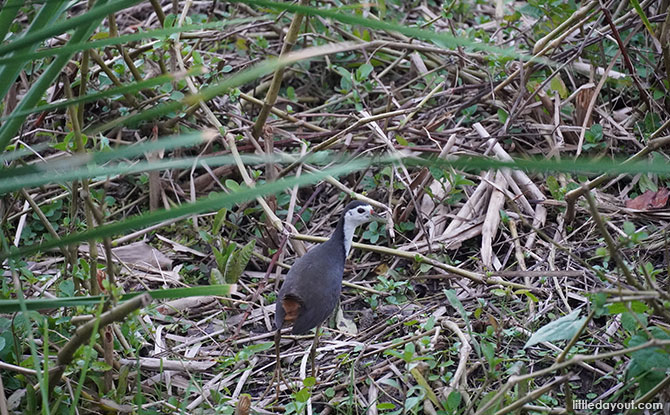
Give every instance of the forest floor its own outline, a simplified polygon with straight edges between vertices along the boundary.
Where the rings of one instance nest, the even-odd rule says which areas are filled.
[[[100,49],[89,56],[91,92],[134,82],[133,67],[142,79],[202,65],[208,72],[87,103],[81,129],[98,128],[99,133],[88,137],[93,146],[120,147],[165,136],[214,128],[222,134],[199,146],[146,155],[148,159],[270,153],[278,158],[212,167],[178,168],[95,179],[89,184],[109,223],[158,208],[170,208],[215,192],[235,193],[247,183],[263,184],[351,162],[350,170],[311,185],[289,188],[258,203],[253,198],[223,210],[172,220],[114,240],[118,285],[123,292],[211,284],[213,269],[226,273],[213,247],[250,260],[229,297],[192,297],[158,303],[115,327],[114,393],[98,394],[104,365],[92,369],[85,408],[98,412],[106,403],[122,413],[141,403],[144,412],[227,413],[250,403],[252,413],[425,413],[430,414],[569,413],[577,402],[667,402],[667,348],[627,349],[654,339],[669,340],[667,173],[598,174],[612,160],[616,166],[634,156],[667,164],[668,76],[658,36],[666,31],[666,15],[657,2],[642,2],[645,17],[657,32],[650,32],[633,6],[580,4],[544,0],[529,2],[377,2],[338,7],[339,1],[327,1],[318,9],[363,19],[368,25],[317,14],[303,17],[292,50],[312,56],[287,66],[268,120],[255,128],[273,73],[259,75],[201,103],[132,125],[97,128],[218,83],[282,52],[295,14],[255,5],[223,2],[164,2],[162,18],[148,1],[116,13],[115,24],[120,35],[175,25],[225,21],[227,25]],[[345,268],[343,291],[337,311],[324,325],[316,354],[317,376],[312,378],[308,359],[313,335],[281,337],[282,383],[274,381],[274,302],[283,277],[300,252],[332,232],[343,208],[352,198],[368,201],[386,219],[360,228]],[[55,157],[71,151],[71,120],[64,110],[29,116],[21,140],[29,145],[52,143],[41,155]],[[36,202],[66,231],[73,202],[63,187],[53,186],[36,196]],[[54,252],[25,259],[33,275],[57,276],[66,259]],[[24,244],[36,243],[46,232],[35,215],[21,230]],[[7,207],[2,225],[16,231],[24,202],[17,199]],[[73,60],[62,83],[56,83],[49,99],[55,99],[80,78]],[[27,297],[50,289],[72,290],[39,277],[25,288]],[[481,161],[527,160],[536,167],[493,169]],[[17,82],[16,95],[38,79],[40,66]],[[385,24],[438,34],[431,38],[387,29]],[[19,381],[3,378],[7,391],[20,391]],[[291,164],[278,157],[322,156]],[[75,254],[86,259],[89,248],[84,243]],[[529,63],[531,55],[547,59]]]

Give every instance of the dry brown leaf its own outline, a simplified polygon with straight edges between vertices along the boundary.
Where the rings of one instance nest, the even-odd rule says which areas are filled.
[[[633,199],[626,201],[626,207],[630,209],[643,210],[656,209],[665,207],[666,204],[670,195],[670,190],[666,188],[661,188],[656,192],[649,190]]]
[[[575,124],[578,126],[582,126],[586,117],[586,114],[592,98],[595,92],[595,88],[586,88],[579,91],[576,98],[575,109]],[[590,115],[585,127],[588,128],[592,125],[592,118]]]

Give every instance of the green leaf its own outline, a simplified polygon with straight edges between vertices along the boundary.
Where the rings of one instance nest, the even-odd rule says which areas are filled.
[[[204,286],[189,287],[143,291],[138,291],[131,293],[122,295],[119,300],[122,302],[145,293],[149,293],[153,299],[170,299],[183,298],[197,296],[228,296],[235,287],[232,285],[206,285]],[[103,301],[109,301],[111,296],[81,296],[81,297],[30,299],[23,300],[28,310],[39,310],[64,307],[91,306],[100,304]],[[21,311],[18,298],[10,300],[0,300],[0,313],[11,313]]]
[[[563,99],[568,97],[569,93],[560,75],[557,75],[552,78],[550,82],[550,89],[558,93],[559,97]]]
[[[619,302],[608,305],[607,308],[608,314],[613,315],[620,314],[628,311],[627,307],[626,307],[625,303]]]
[[[63,281],[59,284],[59,288],[60,294],[63,294],[62,297],[74,297],[74,282],[72,279],[68,279]]]
[[[494,369],[495,350],[495,346],[493,343],[483,340],[481,343],[481,347],[482,353],[487,360],[487,361],[489,365],[489,369],[492,370]]]
[[[360,66],[359,67],[356,72],[356,77],[358,81],[362,81],[366,79],[374,69],[373,65],[369,63],[365,63]]]
[[[499,297],[503,297],[507,296],[507,291],[503,289],[496,288],[496,289],[491,290],[491,293],[496,296]]]
[[[215,285],[224,284],[225,280],[221,272],[216,268],[212,268],[210,272],[210,284]]]
[[[571,313],[556,320],[542,327],[530,337],[530,338],[523,347],[526,348],[542,342],[548,342],[571,339],[578,331],[586,320],[586,317],[578,318],[582,310],[576,310]]]
[[[651,35],[654,39],[656,36],[654,31],[649,20],[648,19],[638,0],[632,0],[630,1],[637,13],[640,17],[644,25],[647,30]]]
[[[220,250],[216,247],[212,245],[213,256],[214,254],[215,261],[219,270],[222,272],[226,269],[225,268],[227,261],[227,256],[225,250]]]
[[[294,101],[296,100],[296,96],[294,87],[290,86],[289,85],[286,89],[287,98],[292,101]]]
[[[606,247],[598,247],[596,250],[595,255],[596,253],[596,257],[605,257],[609,256],[609,253]]]
[[[324,395],[329,398],[330,398],[334,397],[335,393],[335,392],[334,388],[330,387],[324,391]]]
[[[219,234],[227,215],[227,209],[225,208],[221,208],[217,213],[214,219],[212,229],[212,234],[217,235]]]
[[[525,295],[528,299],[535,303],[537,303],[540,301],[539,300],[533,293],[526,289],[523,289],[513,292],[518,295],[521,294]]]
[[[396,133],[395,138],[398,143],[399,144],[405,146],[409,146],[409,142],[403,137],[399,134],[397,134]]]
[[[509,116],[509,114],[504,109],[500,108],[497,109],[497,114],[500,124],[504,124],[507,120]]]
[[[452,307],[454,307],[459,313],[465,322],[467,328],[470,333],[471,329],[469,319],[467,313],[464,308],[462,304],[458,298],[454,290],[450,289],[448,290],[443,290],[444,293]]]
[[[447,398],[447,402],[446,403],[447,409],[456,410],[460,405],[461,400],[462,398],[460,392],[454,390],[454,391],[451,392]]]
[[[379,410],[392,410],[396,408],[395,404],[388,402],[384,402],[382,403],[378,403],[375,407]]]
[[[636,229],[635,225],[631,222],[629,221],[625,221],[623,224],[623,230],[629,237],[635,234]]]
[[[633,313],[627,312],[625,312],[621,314],[621,324],[623,328],[630,332],[635,332],[639,326],[635,317]]]
[[[428,263],[421,263],[419,267],[422,274],[425,273],[426,273],[433,268],[433,265],[432,265]]]
[[[306,377],[303,381],[303,385],[306,387],[313,387],[316,383],[316,379],[313,377]],[[271,345],[272,347],[272,343],[268,343]]]
[[[224,183],[225,183],[225,185],[231,192],[235,192],[240,190],[240,185],[234,180],[230,179],[226,179]]]
[[[311,395],[308,389],[306,388],[302,388],[302,389],[298,391],[295,395],[295,399],[299,402],[304,403],[308,401]]]
[[[630,305],[633,312],[639,313],[643,313],[648,312],[649,308],[646,303],[645,303],[641,301],[632,301]]]
[[[226,283],[236,283],[244,271],[253,253],[256,240],[252,238],[247,244],[234,254],[231,254],[224,274]]]

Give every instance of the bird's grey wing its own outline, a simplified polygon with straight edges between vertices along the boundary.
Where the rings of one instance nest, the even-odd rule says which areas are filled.
[[[333,254],[328,248],[328,244],[322,244],[311,251],[293,266],[291,273],[295,270],[299,277],[295,278],[295,283],[301,287],[300,296],[303,300],[305,307],[294,322],[292,331],[294,335],[304,333],[322,323],[332,312],[340,296],[344,261],[340,260],[332,261],[328,260]]]

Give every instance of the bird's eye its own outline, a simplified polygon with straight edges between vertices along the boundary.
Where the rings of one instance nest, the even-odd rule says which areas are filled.
[[[365,210],[361,207],[358,208],[358,213],[363,214]]]

